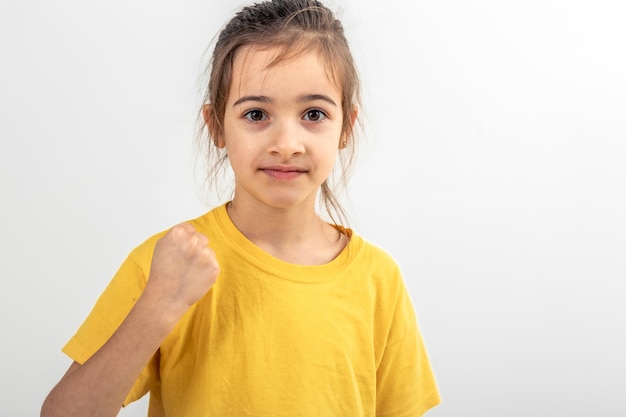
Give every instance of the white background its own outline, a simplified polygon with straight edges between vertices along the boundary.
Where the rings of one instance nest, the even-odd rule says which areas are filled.
[[[402,267],[413,298],[444,402],[427,415],[434,417],[626,416],[626,24],[626,3],[620,0],[435,1],[337,1],[329,4],[343,20],[363,78],[365,130],[359,162],[346,200],[356,231],[393,254]],[[59,349],[75,331],[127,253],[149,235],[208,210],[214,202],[202,190],[201,175],[194,175],[193,129],[200,96],[204,51],[223,23],[244,3],[227,1],[3,1],[0,8],[0,193],[2,200],[0,222],[0,327],[2,334],[0,369],[0,416],[37,416],[42,400],[70,364]],[[123,410],[122,416],[145,416],[145,400]]]

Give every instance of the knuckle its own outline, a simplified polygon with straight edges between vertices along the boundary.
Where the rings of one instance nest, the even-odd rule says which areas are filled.
[[[174,232],[180,235],[189,234],[189,233],[193,233],[195,230],[191,224],[187,223],[181,223],[176,225],[172,228]]]

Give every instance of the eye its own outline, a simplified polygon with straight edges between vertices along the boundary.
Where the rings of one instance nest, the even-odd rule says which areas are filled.
[[[252,122],[258,122],[262,121],[267,120],[267,117],[263,111],[258,109],[254,109],[249,111],[244,114],[244,118]]]
[[[304,118],[305,120],[313,122],[320,122],[326,118],[326,114],[322,111],[318,109],[311,109],[305,112]]]

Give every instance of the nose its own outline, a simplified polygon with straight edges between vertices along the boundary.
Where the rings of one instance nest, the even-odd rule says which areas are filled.
[[[299,131],[299,124],[289,120],[283,120],[285,121],[275,123],[272,130],[270,144],[268,150],[272,154],[280,156],[285,159],[304,153],[305,149],[302,137],[303,132]]]

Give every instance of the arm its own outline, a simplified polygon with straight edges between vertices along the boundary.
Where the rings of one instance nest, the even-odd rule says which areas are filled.
[[[162,342],[173,329],[182,315],[212,287],[220,270],[214,253],[208,246],[208,239],[188,224],[181,224],[173,228],[157,242],[152,261],[150,276],[144,292],[121,325],[108,341],[89,359],[82,365],[74,362],[60,381],[53,389],[43,403],[41,417],[61,416],[65,417],[80,416],[107,417],[117,415],[126,396],[135,380]]]

